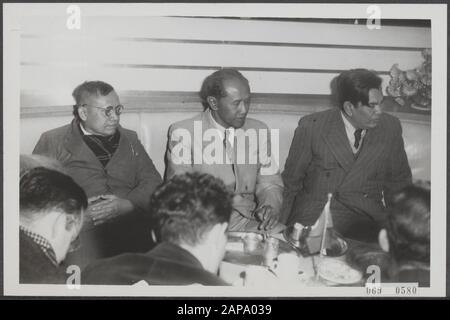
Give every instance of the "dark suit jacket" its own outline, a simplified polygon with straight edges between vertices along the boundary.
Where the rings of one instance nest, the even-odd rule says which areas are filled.
[[[255,148],[250,148],[249,137],[245,138],[245,149],[238,149],[237,134],[234,146],[235,162],[235,174],[233,174],[231,165],[219,163],[205,163],[205,161],[195,161],[196,157],[194,153],[198,153],[201,158],[207,147],[212,144],[212,140],[203,140],[203,133],[207,130],[215,129],[207,112],[203,112],[190,119],[184,120],[171,125],[169,130],[167,154],[167,179],[176,174],[192,171],[198,171],[210,174],[223,180],[226,185],[235,180],[233,207],[236,209],[231,216],[229,229],[234,231],[239,230],[256,230],[258,221],[248,219],[257,205],[271,205],[277,213],[281,211],[283,183],[279,173],[278,166],[272,158],[271,165],[261,163],[260,147],[267,149],[267,155],[271,155],[271,143],[268,128],[263,122],[253,119],[247,118],[241,132],[252,130],[256,133]],[[179,143],[190,152],[188,156],[188,163],[178,164],[173,158],[177,155],[172,151]],[[258,135],[259,130],[265,130],[269,135],[269,139],[260,139]],[[201,124],[202,132],[195,136],[194,123]],[[183,136],[179,135],[177,130],[188,132],[192,138],[186,140]],[[223,147],[222,141],[217,146]],[[270,170],[262,170],[263,166]],[[244,161],[239,161],[240,157]]]
[[[221,278],[205,270],[197,259],[190,253],[184,249],[176,245],[169,243],[162,243],[146,254],[125,254],[96,262],[88,266],[82,273],[82,283],[87,284],[132,285],[143,280],[151,285],[190,285],[194,284],[209,285],[228,285]]]
[[[20,266],[19,273],[19,282],[26,284],[65,284],[68,276],[62,267],[54,265],[37,244],[22,231],[20,231],[19,243],[20,241],[19,250],[20,259],[19,262]]]
[[[283,210],[282,211],[283,218],[290,224],[297,222],[307,225],[313,224],[321,213],[327,200],[327,193],[333,193],[331,210],[336,229],[345,235],[369,225],[373,233],[378,233],[375,229],[385,218],[385,206],[382,199],[389,204],[392,193],[411,183],[411,173],[404,147],[401,125],[398,119],[388,114],[383,114],[377,127],[367,131],[356,159],[351,149],[346,133],[340,110],[335,108],[301,118],[293,139],[282,177],[285,185]]]
[[[138,139],[136,132],[119,127],[120,135],[119,145],[112,158],[104,168],[91,150],[84,142],[76,121],[74,119],[71,124],[48,131],[42,134],[33,152],[59,160],[64,166],[69,174],[84,190],[88,197],[104,194],[112,194],[130,200],[137,208],[147,211],[150,197],[154,190],[162,181],[161,177],[147,153]]]

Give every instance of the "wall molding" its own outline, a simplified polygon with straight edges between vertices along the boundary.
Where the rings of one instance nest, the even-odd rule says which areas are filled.
[[[128,113],[153,113],[176,112],[199,112],[204,110],[197,92],[185,92],[139,91],[118,91],[119,96]],[[303,115],[325,110],[333,106],[331,95],[299,94],[277,94],[253,93],[252,96],[250,113],[271,113],[282,114]],[[31,92],[21,92],[21,101],[27,100],[36,102],[36,106],[21,108],[21,118],[47,117],[62,116],[70,116],[72,112],[72,105],[39,105],[39,101],[45,101],[45,95],[41,93]],[[428,113],[419,113],[401,112],[399,106],[389,98],[385,98],[384,106],[383,107],[385,111],[396,116],[403,121],[427,124],[431,124],[431,115]]]
[[[426,47],[396,46],[387,46],[365,45],[319,44],[315,43],[293,42],[253,41],[223,40],[208,40],[198,39],[164,38],[140,37],[135,37],[130,36],[126,37],[110,37],[107,39],[113,41],[136,42],[145,42],[168,43],[202,44],[227,45],[250,46],[290,47],[311,48],[342,49],[376,50],[386,51],[422,51]],[[52,37],[48,35],[42,34],[25,33],[20,36],[23,39],[52,39]]]

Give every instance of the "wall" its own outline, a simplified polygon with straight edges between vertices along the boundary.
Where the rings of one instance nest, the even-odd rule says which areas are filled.
[[[431,28],[423,28],[384,26],[379,30],[370,30],[364,25],[311,22],[269,21],[246,19],[196,18],[182,17],[118,17],[113,16],[83,17],[80,30],[67,30],[66,25],[66,16],[30,16],[21,23],[21,81],[22,107],[68,105],[72,103],[71,94],[74,87],[83,81],[100,79],[108,82],[121,91],[134,91],[158,94],[170,92],[197,92],[205,76],[220,67],[237,67],[249,78],[253,92],[264,94],[328,95],[330,80],[342,70],[360,67],[377,70],[384,79],[383,87],[387,85],[389,79],[388,72],[393,63],[399,63],[402,69],[413,68],[422,63],[421,48],[431,47]]]

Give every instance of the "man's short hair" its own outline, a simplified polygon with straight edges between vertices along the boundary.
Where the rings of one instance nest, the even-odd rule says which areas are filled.
[[[387,230],[391,253],[396,261],[419,261],[429,263],[430,259],[430,191],[417,185],[412,185],[403,189],[393,196],[393,202],[388,214],[387,225]]]
[[[382,80],[375,72],[364,69],[351,69],[353,70],[344,71],[335,79],[333,84],[334,98],[340,109],[343,109],[344,102],[349,101],[357,108],[360,101],[364,105],[368,105],[368,101],[369,91],[372,89],[380,89],[381,87]]]
[[[66,172],[61,162],[53,158],[51,158],[41,155],[34,154],[30,155],[24,155],[20,154],[20,176],[21,176],[28,171],[34,168],[39,167],[43,167],[64,173]]]
[[[20,216],[30,221],[34,221],[40,217],[45,215],[51,211],[58,210],[76,217],[80,219],[82,210],[86,209],[88,204],[87,196],[81,187],[70,177],[60,172],[42,167],[36,167],[24,173],[20,180]]]
[[[224,89],[224,81],[232,79],[238,79],[245,83],[250,91],[250,86],[248,81],[237,69],[229,68],[223,68],[213,73],[204,79],[199,95],[205,110],[209,108],[209,105],[207,101],[207,97],[210,96],[214,97],[218,100],[221,98],[226,96],[226,92]]]
[[[101,81],[86,81],[78,86],[73,91],[72,95],[75,101],[75,105],[73,107],[73,115],[79,120],[78,108],[88,97],[93,96],[106,96],[115,89],[109,84],[105,82]]]
[[[226,187],[222,181],[208,174],[194,172],[174,176],[155,191],[151,198],[150,204],[152,216],[156,219],[159,228],[156,231],[160,240],[177,244],[184,243],[194,246],[202,241],[204,234],[212,228],[215,224],[229,222],[232,209],[232,193],[226,189]]]

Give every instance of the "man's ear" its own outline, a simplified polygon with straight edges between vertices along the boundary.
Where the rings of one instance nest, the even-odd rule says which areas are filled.
[[[343,110],[346,115],[350,117],[353,115],[354,105],[349,101],[345,101],[343,104]]]
[[[389,242],[388,238],[387,231],[386,229],[381,229],[379,233],[378,239],[380,247],[381,247],[383,251],[388,252],[389,252]]]
[[[218,102],[216,98],[212,96],[208,96],[207,99],[208,104],[212,110],[217,111],[218,109]]]
[[[79,116],[82,121],[86,121],[87,119],[87,111],[86,107],[81,106],[79,107],[78,107],[77,111]]]

